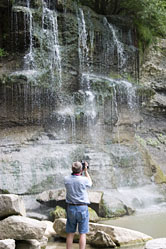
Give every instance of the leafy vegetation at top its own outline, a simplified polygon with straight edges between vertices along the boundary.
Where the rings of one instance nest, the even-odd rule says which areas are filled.
[[[3,57],[7,56],[9,54],[2,48],[0,48],[0,58]]]
[[[153,42],[156,36],[161,37],[166,37],[166,0],[77,0],[81,3],[90,7],[98,13],[105,15],[120,15],[124,17],[128,17],[132,20],[136,30],[139,42],[139,44],[143,49]]]

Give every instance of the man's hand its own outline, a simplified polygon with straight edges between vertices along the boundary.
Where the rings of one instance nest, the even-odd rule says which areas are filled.
[[[88,164],[85,160],[85,166],[84,171],[87,171],[88,167]]]
[[[88,164],[85,160],[85,167],[84,171],[85,175],[88,179],[91,185],[92,185],[92,181],[90,176],[87,170]]]

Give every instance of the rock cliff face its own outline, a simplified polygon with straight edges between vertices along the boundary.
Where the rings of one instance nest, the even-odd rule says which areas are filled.
[[[106,17],[97,14],[85,6],[79,6],[70,1],[32,1],[28,1],[0,2],[1,13],[0,20],[7,20],[0,23],[0,127],[1,149],[0,189],[5,189],[13,193],[28,194],[38,193],[51,188],[58,188],[63,186],[63,176],[69,173],[72,161],[84,158],[89,161],[90,167],[95,189],[100,189],[108,191],[112,189],[140,187],[154,183],[166,183],[165,157],[166,153],[165,108],[165,40],[161,41],[146,54],[144,62],[140,71],[140,85],[139,80],[139,50],[134,46],[136,38],[133,31],[132,24],[114,16]]]

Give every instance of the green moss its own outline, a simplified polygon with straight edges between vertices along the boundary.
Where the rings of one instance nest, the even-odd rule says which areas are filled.
[[[141,86],[136,89],[137,93],[137,95],[142,97],[143,98],[148,100],[152,98],[155,94],[155,91],[151,88],[150,88],[143,86],[143,83],[141,82],[139,83],[140,85]]]
[[[160,143],[165,144],[166,144],[166,135],[162,134],[158,134],[157,137],[160,142]]]
[[[114,79],[122,79],[122,75],[121,75],[116,72],[112,72],[109,74],[109,78],[110,77]]]
[[[120,217],[126,215],[127,213],[126,209],[122,206],[123,207],[117,207],[117,208],[109,206],[111,207],[109,207],[104,201],[103,199],[100,204],[99,216],[100,215],[102,217],[107,218]]]
[[[7,52],[2,48],[0,48],[0,58],[3,57],[4,57],[8,56],[8,52]]]
[[[159,140],[155,138],[148,138],[147,141],[147,145],[149,145],[155,147],[159,146],[160,144]]]
[[[100,216],[106,218],[110,217],[110,211],[108,207],[104,201],[103,198],[100,204],[99,213]]]
[[[10,194],[10,192],[8,190],[4,189],[0,189],[0,194]]]
[[[160,184],[165,183],[166,183],[166,175],[164,175],[164,174],[160,167],[158,166],[156,166],[156,172],[154,178],[156,183]]]
[[[38,184],[34,184],[31,188],[27,190],[27,193],[36,194],[41,192],[52,187],[54,184],[55,180],[55,176],[48,176],[47,178]],[[34,170],[34,174],[33,178],[34,176],[33,182],[32,184],[36,182],[36,177],[35,172]]]
[[[61,218],[66,218],[66,213],[65,209],[59,206],[56,206],[55,210],[54,210],[49,213],[50,220],[53,221],[56,219]]]
[[[90,222],[96,222],[100,219],[99,218],[96,212],[94,211],[96,210],[91,209],[93,208],[88,207],[89,214],[89,218]]]
[[[144,147],[146,147],[146,140],[145,140],[139,136],[137,135],[135,135],[136,141],[141,145]]]

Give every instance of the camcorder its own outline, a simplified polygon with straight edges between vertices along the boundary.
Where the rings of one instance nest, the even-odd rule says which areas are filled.
[[[85,160],[81,160],[82,168],[83,172],[85,168]],[[89,169],[89,166],[87,166],[87,169]]]

